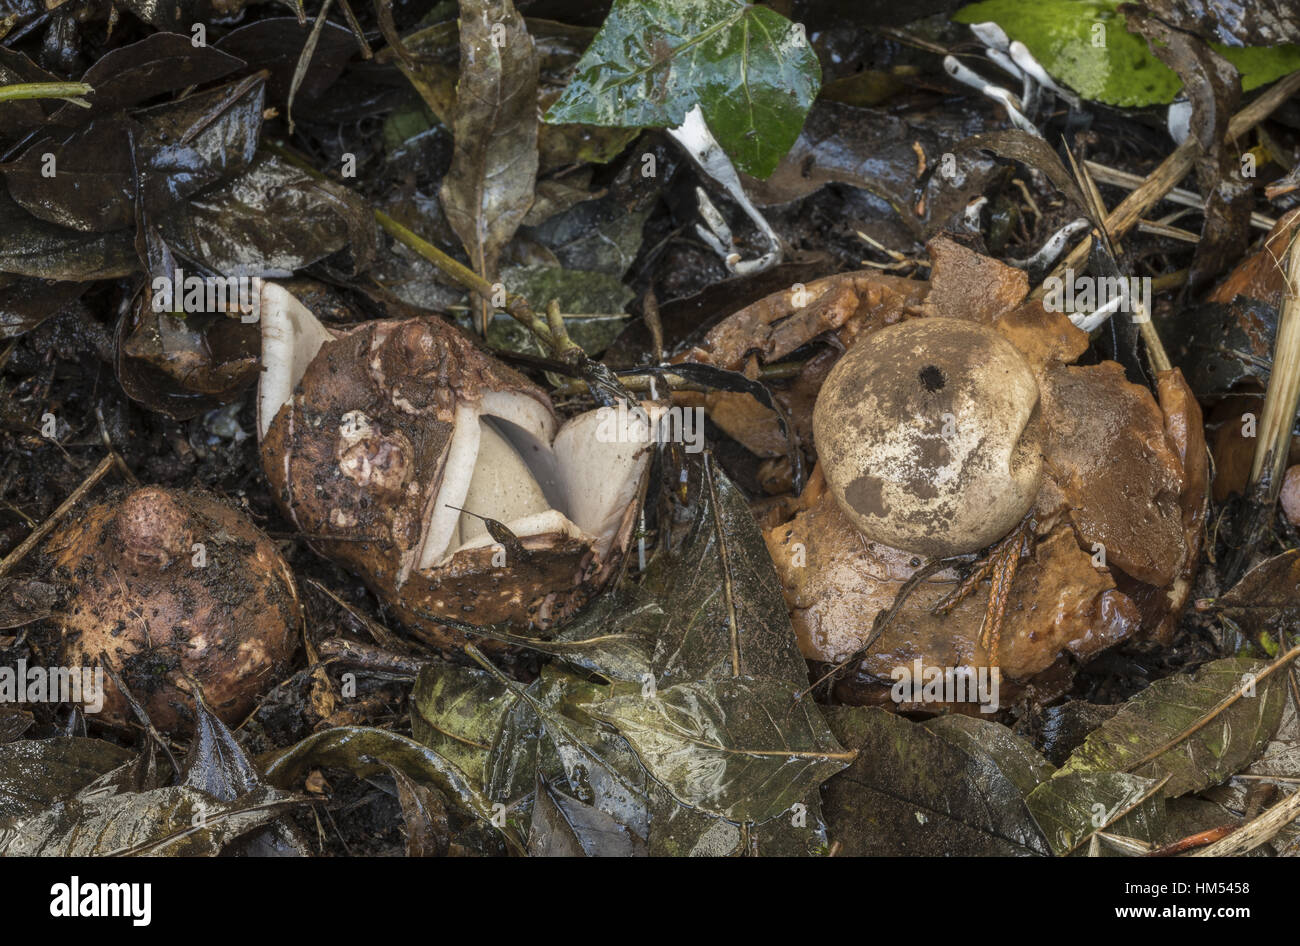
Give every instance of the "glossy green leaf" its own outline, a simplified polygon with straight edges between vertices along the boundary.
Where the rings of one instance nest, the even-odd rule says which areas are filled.
[[[961,23],[997,22],[1013,40],[1022,41],[1050,74],[1089,99],[1120,106],[1143,106],[1171,102],[1182,86],[1178,76],[1151,53],[1144,39],[1127,31],[1124,18],[1117,10],[1124,0],[983,0],[960,9],[952,18]],[[1288,45],[1266,48],[1244,48],[1210,44],[1242,72],[1243,88],[1248,91],[1300,68],[1300,46]]]
[[[1056,854],[1063,855],[1077,849],[1099,831],[1106,830],[1127,836],[1138,834],[1148,837],[1158,836],[1164,801],[1158,794],[1159,781],[1116,772],[1063,773],[1043,783],[1026,797],[1026,804]]]
[[[801,689],[791,684],[767,678],[735,678],[684,683],[655,692],[625,693],[584,705],[590,716],[614,726],[634,748],[651,775],[680,802],[735,821],[762,822],[780,815],[832,774],[846,767],[855,755],[839,746],[816,706],[808,699],[796,699]]]
[[[996,723],[952,717],[923,726],[878,708],[834,707],[827,710],[828,722],[839,741],[859,752],[855,763],[823,786],[823,802],[830,834],[846,856],[1024,856],[1050,853],[1046,842],[1025,805],[1025,796],[1052,768],[1021,739]]]
[[[770,9],[735,0],[615,0],[609,15],[577,67],[571,85],[546,114],[546,121],[622,127],[676,127],[692,107],[699,105],[711,131],[739,169],[765,178],[794,142],[820,86],[820,66],[801,28]]]
[[[494,282],[500,252],[514,234],[532,204],[538,163],[537,79],[539,59],[533,42],[511,0],[467,0],[461,3],[460,32],[460,69],[453,129],[454,149],[451,166],[439,192],[448,223],[461,239],[475,272]]]
[[[425,665],[421,670],[411,695],[411,724],[413,737],[455,764],[480,787],[483,783],[484,767],[493,741],[503,718],[516,700],[508,689],[486,672],[438,662]]]
[[[1263,663],[1242,658],[1227,658],[1206,664],[1194,675],[1182,674],[1159,680],[1125,703],[1118,713],[1089,735],[1083,744],[1071,754],[1060,774],[1087,772],[1126,772],[1152,779],[1170,776],[1164,792],[1171,798],[1214,785],[1253,762],[1278,729],[1286,697],[1286,674],[1279,671],[1254,682],[1251,694],[1233,698],[1265,668]]]

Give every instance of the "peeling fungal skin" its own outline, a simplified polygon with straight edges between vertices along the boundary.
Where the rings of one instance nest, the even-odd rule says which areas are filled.
[[[103,651],[159,729],[171,732],[189,732],[193,723],[193,702],[183,687],[182,671],[196,678],[213,710],[229,725],[239,724],[265,692],[289,673],[300,630],[299,600],[292,573],[272,542],[241,512],[213,496],[197,492],[176,493],[156,486],[132,490],[95,505],[54,532],[46,545],[55,578],[76,588],[62,616],[62,663],[67,666],[95,666]],[[96,718],[122,727],[132,718],[125,698],[105,673],[103,706]],[[202,565],[195,565],[193,544],[203,544]]]
[[[283,288],[267,283],[262,289],[263,371],[259,404],[262,461],[278,503],[319,552],[356,572],[408,622],[450,647],[464,638],[439,618],[483,625],[503,621],[543,628],[586,602],[611,573],[632,533],[650,426],[635,417],[613,436],[597,436],[596,413],[581,415],[561,427],[545,391],[483,352],[457,328],[436,317],[371,321],[339,331],[328,329]],[[518,539],[524,553],[517,562],[489,536],[480,516],[502,521]]]

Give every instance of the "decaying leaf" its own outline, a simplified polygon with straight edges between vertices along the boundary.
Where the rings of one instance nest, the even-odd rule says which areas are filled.
[[[1099,831],[1110,829],[1120,834],[1132,835],[1136,826],[1146,838],[1159,836],[1164,801],[1158,793],[1161,787],[1160,780],[1111,771],[1081,772],[1061,772],[1041,784],[1024,800],[1055,854],[1064,855],[1076,850]]]
[[[1223,613],[1242,624],[1247,631],[1256,637],[1261,634],[1293,629],[1300,621],[1300,549],[1291,549],[1262,562],[1250,570],[1235,586],[1212,602],[1214,611]]]
[[[31,816],[52,805],[75,794],[96,779],[130,760],[132,753],[102,740],[79,737],[56,737],[42,740],[25,740],[0,745],[0,819]]]
[[[406,828],[408,857],[433,857],[444,856],[448,851],[450,839],[447,812],[439,793],[430,786],[417,782],[399,768],[390,764],[386,765],[395,782]]]
[[[855,753],[844,751],[836,742],[817,709],[810,701],[797,699],[802,689],[773,679],[739,677],[716,681],[686,682],[660,690],[653,695],[618,695],[583,706],[593,717],[613,725],[631,743],[653,777],[686,806],[697,807],[734,821],[762,822],[775,817],[806,796],[808,791],[853,760]]]
[[[463,243],[475,271],[490,281],[495,280],[499,253],[513,235],[532,204],[538,163],[536,106],[538,59],[534,43],[510,0],[470,0],[461,6],[460,33],[461,64],[453,131],[455,148],[451,166],[440,192],[446,218]],[[486,309],[481,324],[486,327]]]
[[[1226,658],[1208,663],[1193,675],[1181,674],[1159,680],[1127,702],[1113,717],[1101,725],[1068,759],[1060,773],[1117,772],[1158,779],[1169,777],[1163,792],[1171,798],[1212,786],[1253,761],[1277,730],[1286,696],[1285,673],[1266,673],[1266,665],[1246,658]]]
[[[487,800],[469,781],[462,771],[431,749],[407,737],[385,730],[361,726],[344,726],[320,730],[291,746],[265,753],[256,760],[268,784],[283,786],[295,784],[313,767],[329,765],[346,768],[361,777],[388,773],[387,765],[396,766],[417,781],[426,781],[438,788],[450,799],[456,800],[467,812],[495,826],[492,807]],[[523,844],[506,827],[501,834],[507,843],[520,849]]]
[[[975,729],[949,729],[950,723],[933,730],[876,708],[834,707],[827,714],[835,735],[859,754],[851,767],[828,781],[823,792],[830,831],[846,856],[894,855],[967,856],[1043,855],[1049,848],[1024,803],[1024,794],[1050,773],[1051,767],[1009,731],[991,738],[988,724],[975,723]]]
[[[494,738],[505,714],[516,700],[507,687],[485,672],[441,663],[429,663],[422,668],[411,695],[411,724],[413,737],[436,751],[458,767],[477,785],[483,786],[485,764]]]
[[[645,841],[603,810],[577,800],[561,792],[538,774],[529,838],[529,852],[531,856],[551,857],[590,856],[645,856]]]
[[[87,800],[76,799],[0,828],[0,854],[7,856],[216,856],[226,844],[270,823],[303,800],[298,796],[264,787],[244,795],[232,802],[219,802],[207,794],[188,787],[167,787],[145,792],[119,794]]]
[[[679,358],[739,371],[749,355],[756,354],[764,363],[776,362],[825,332],[835,331],[846,346],[859,334],[899,322],[910,309],[918,310],[929,284],[868,270],[825,277],[769,295],[727,317]]]

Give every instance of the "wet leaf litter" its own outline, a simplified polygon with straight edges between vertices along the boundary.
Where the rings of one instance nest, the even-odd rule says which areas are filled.
[[[311,4],[291,15],[253,4],[82,4],[0,17],[0,854],[114,856],[1115,856],[1300,853],[1295,786],[1300,449],[1292,437],[1300,404],[1299,22],[1276,2],[1230,18],[1217,3],[935,2],[909,16],[876,4],[702,0]]]

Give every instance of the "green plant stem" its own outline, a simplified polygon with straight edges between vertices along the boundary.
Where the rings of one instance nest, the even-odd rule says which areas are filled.
[[[374,210],[375,218],[387,232],[431,263],[443,273],[467,290],[474,293],[491,305],[495,306],[493,299],[497,293],[493,285],[470,269],[382,211]],[[507,293],[502,309],[531,331],[558,356],[563,353],[554,350],[557,342],[549,326],[534,313],[527,299],[516,294]],[[567,335],[561,335],[563,341],[568,342]]]
[[[40,99],[71,99],[93,93],[93,88],[85,83],[73,82],[38,82],[15,84],[0,86],[0,103],[10,101]],[[88,102],[78,103],[88,106]]]

